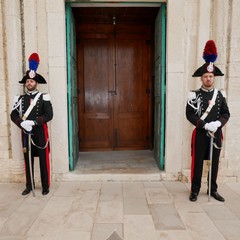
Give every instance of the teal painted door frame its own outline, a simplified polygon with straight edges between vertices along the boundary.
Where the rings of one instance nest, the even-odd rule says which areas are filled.
[[[78,160],[79,152],[78,129],[78,123],[77,90],[76,57],[76,41],[75,28],[75,24],[70,3],[66,3],[66,27],[67,61],[67,87],[68,109],[68,128],[69,150],[69,169],[73,171]]]
[[[154,62],[155,66],[154,99],[154,157],[157,164],[162,171],[165,167],[165,110],[166,88],[166,4],[161,4],[155,23],[155,51]]]
[[[160,65],[162,66],[161,73],[161,131],[160,138],[161,136],[160,155],[160,169],[163,170],[164,170],[165,166],[165,111],[166,105],[165,101],[166,97],[166,4],[164,4],[161,6],[162,10],[161,16],[162,22],[161,20],[162,28],[161,26],[162,31],[161,36],[162,41],[161,42],[161,47],[162,51],[161,60],[162,64]]]

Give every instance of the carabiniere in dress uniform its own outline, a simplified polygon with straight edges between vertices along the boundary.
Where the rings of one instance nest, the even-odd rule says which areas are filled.
[[[215,77],[224,75],[219,68],[214,65],[214,63],[217,58],[217,50],[213,40],[209,40],[206,44],[204,49],[203,56],[205,63],[201,67],[197,69],[193,75],[193,77],[201,77],[202,87],[194,91],[190,91],[186,107],[186,117],[195,127],[192,134],[191,149],[192,160],[191,169],[191,192],[189,197],[190,201],[196,201],[201,187],[201,183],[203,168],[203,161],[210,159],[210,167],[208,175],[208,188],[207,193],[218,201],[226,201],[218,192],[217,177],[219,164],[219,160],[223,138],[222,129],[229,119],[230,115],[229,109],[227,104],[225,91],[214,88]]]
[[[16,96],[10,117],[13,122],[22,130],[22,141],[25,164],[26,180],[26,188],[21,194],[24,195],[29,194],[32,190],[35,196],[34,190],[35,186],[34,179],[34,157],[39,156],[42,190],[42,194],[45,195],[49,193],[50,181],[50,161],[49,154],[50,150],[48,128],[47,124],[53,117],[53,111],[50,96],[49,94],[39,92],[37,89],[37,84],[46,84],[46,80],[41,75],[36,72],[39,62],[39,57],[37,53],[32,53],[29,58],[29,69],[26,74],[19,83],[25,84],[26,89],[26,93],[20,96]]]

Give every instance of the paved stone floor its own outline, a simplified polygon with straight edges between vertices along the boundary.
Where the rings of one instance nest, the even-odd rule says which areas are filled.
[[[227,183],[219,185],[219,192],[226,198],[225,204],[212,199],[209,203],[205,185],[202,189],[198,201],[194,203],[188,200],[190,187],[188,183],[157,181],[155,182],[55,182],[51,184],[50,194],[42,196],[40,187],[36,189],[36,198],[31,194],[22,197],[21,193],[24,188],[24,183],[13,184],[5,183],[0,184],[0,239],[21,240],[36,240],[40,239],[57,240],[65,239],[94,240],[118,239],[133,240],[240,240],[240,183]],[[115,229],[115,237],[109,237]],[[121,238],[116,237],[118,234]]]

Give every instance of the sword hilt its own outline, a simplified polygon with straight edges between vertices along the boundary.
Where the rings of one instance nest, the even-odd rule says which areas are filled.
[[[213,138],[215,138],[214,132],[208,131],[209,136]]]

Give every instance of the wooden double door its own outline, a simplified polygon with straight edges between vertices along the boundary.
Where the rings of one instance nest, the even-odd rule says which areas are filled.
[[[152,100],[151,91],[150,56],[151,50],[149,42],[149,37],[143,33],[82,33],[78,37],[77,48],[79,103],[79,139],[81,151],[108,150],[120,150],[149,149],[151,145],[151,108]]]

